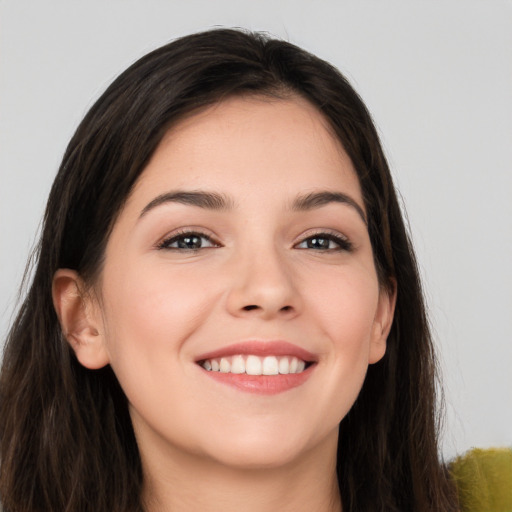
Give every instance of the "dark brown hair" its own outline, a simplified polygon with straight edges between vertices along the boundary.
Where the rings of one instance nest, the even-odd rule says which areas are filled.
[[[164,134],[182,117],[233,95],[303,96],[325,116],[353,162],[361,184],[376,267],[382,287],[398,287],[396,312],[384,359],[370,367],[359,398],[339,427],[338,474],[344,511],[455,511],[453,492],[439,459],[437,440],[438,428],[436,413],[436,367],[415,260],[386,161],[373,122],[361,99],[341,74],[329,64],[291,44],[262,35],[235,30],[220,29],[183,37],[143,57],[117,78],[86,115],[69,144],[48,200],[33,282],[8,337],[0,380],[0,493],[5,512],[72,511],[117,512],[141,512],[140,493],[143,478],[139,456],[124,395],[110,367],[91,372],[80,365],[63,336],[51,300],[52,277],[58,268],[75,268],[86,282],[91,283],[101,270],[106,242],[119,212]]]

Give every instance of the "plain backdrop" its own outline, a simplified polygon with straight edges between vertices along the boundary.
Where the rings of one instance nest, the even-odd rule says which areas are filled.
[[[360,93],[374,116],[406,209],[421,268],[436,342],[440,353],[447,407],[443,452],[447,458],[474,446],[512,445],[512,1],[425,1],[261,0],[257,1],[199,0],[176,1],[136,0],[0,0],[0,346],[8,329],[27,256],[35,240],[46,198],[66,145],[82,116],[116,75],[143,54],[181,35],[217,26],[239,27],[267,31],[301,46],[338,66]]]

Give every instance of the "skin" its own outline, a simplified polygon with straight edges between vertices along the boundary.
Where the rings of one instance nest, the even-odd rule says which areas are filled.
[[[164,138],[124,206],[108,240],[104,266],[95,293],[84,294],[80,278],[73,270],[59,269],[54,278],[54,302],[64,330],[81,363],[92,370],[110,363],[127,396],[145,474],[145,498],[148,511],[232,510],[341,511],[335,472],[338,426],[359,394],[369,364],[379,361],[384,355],[394,307],[394,296],[379,286],[364,217],[364,205],[354,166],[320,113],[306,101],[295,97],[284,100],[252,97],[230,99],[181,121]],[[253,394],[216,381],[196,363],[198,355],[249,339],[264,342],[281,339],[314,353],[315,363],[308,379],[298,387],[270,395]],[[213,192],[227,199],[225,207],[217,210],[168,200],[155,205],[155,198],[176,190]],[[354,204],[335,201],[302,212],[290,208],[296,197],[321,191],[336,192],[349,197]],[[206,235],[199,250],[176,249],[176,233],[191,230]],[[314,234],[327,246],[323,250],[311,241]],[[171,239],[175,243],[159,249],[162,241]],[[328,240],[334,235],[343,241]]]

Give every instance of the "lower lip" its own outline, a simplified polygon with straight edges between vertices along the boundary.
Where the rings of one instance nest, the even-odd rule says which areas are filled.
[[[245,392],[262,395],[275,395],[295,388],[303,384],[311,375],[316,365],[312,364],[302,372],[297,374],[261,375],[257,376],[253,375],[224,373],[216,371],[208,371],[201,368],[204,373],[208,376],[220,383],[233,387]]]

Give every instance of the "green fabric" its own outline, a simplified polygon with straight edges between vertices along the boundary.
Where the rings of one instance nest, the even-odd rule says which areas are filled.
[[[457,486],[461,511],[466,512],[512,512],[512,449],[473,449],[464,455],[457,458],[450,464],[450,471]]]

